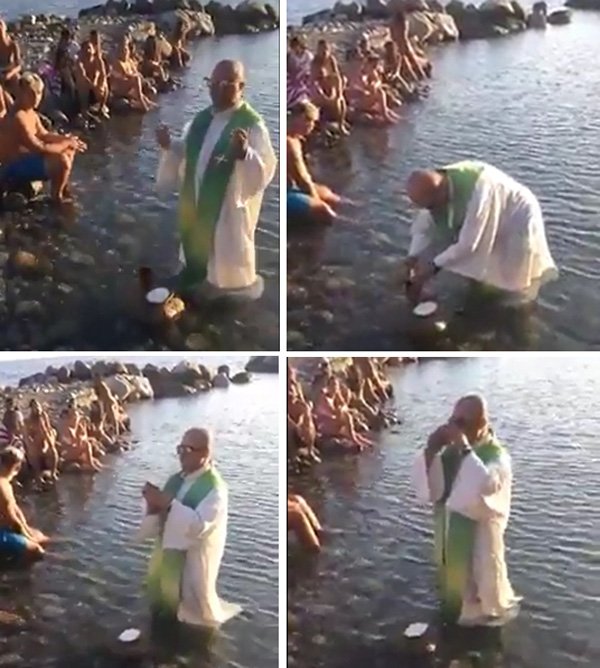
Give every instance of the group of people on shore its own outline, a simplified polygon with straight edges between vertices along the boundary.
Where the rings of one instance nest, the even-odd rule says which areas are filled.
[[[183,22],[178,22],[172,37],[168,40],[161,35],[150,34],[140,49],[128,31],[122,35],[112,56],[105,52],[100,34],[95,29],[79,44],[70,28],[64,27],[50,58],[38,67],[37,72],[25,71],[18,43],[8,30],[5,22],[0,18],[0,193],[36,181],[50,181],[52,198],[58,202],[71,201],[68,184],[75,154],[87,150],[86,143],[74,135],[51,132],[38,110],[45,97],[54,98],[53,106],[76,126],[91,121],[98,123],[109,117],[111,107],[120,106],[143,113],[155,108],[157,95],[171,89],[175,83],[170,72],[188,66],[190,55],[186,49],[187,29]]]
[[[381,125],[397,122],[400,118],[398,111],[402,104],[418,96],[419,84],[431,76],[431,64],[421,46],[410,36],[406,12],[397,11],[389,23],[390,39],[386,41],[380,53],[364,34],[356,45],[346,52],[344,65],[340,65],[327,40],[319,40],[315,55],[311,53],[301,36],[291,37],[287,59],[287,100],[288,112],[287,153],[288,167],[287,202],[288,216],[313,219],[317,222],[330,222],[337,217],[336,208],[341,199],[327,187],[314,181],[304,159],[303,144],[318,125],[327,130],[333,129],[341,135],[349,135],[351,122]]]
[[[316,462],[320,461],[319,452],[353,453],[361,452],[374,444],[368,434],[390,425],[396,419],[385,410],[386,404],[393,394],[393,388],[383,369],[389,358],[356,357],[342,370],[334,371],[329,360],[323,359],[309,386],[305,389],[298,378],[296,369],[288,364],[287,393],[288,455],[293,457],[300,453],[307,456]],[[288,498],[288,529],[296,535],[303,546],[311,550],[319,549],[321,527],[316,516],[306,501],[299,495],[289,493]]]
[[[44,552],[43,545],[46,539],[42,533],[30,527],[14,496],[13,487],[14,482],[25,484],[31,482],[37,489],[46,489],[54,484],[62,472],[74,472],[94,474],[102,469],[101,459],[106,453],[118,451],[123,445],[122,439],[130,430],[129,418],[122,404],[102,379],[98,378],[93,382],[97,398],[90,404],[88,412],[79,407],[75,399],[71,397],[57,415],[51,416],[49,410],[36,398],[30,399],[28,416],[24,416],[14,398],[9,396],[5,399],[3,416],[0,425],[0,558],[16,554],[27,559],[41,557]]]

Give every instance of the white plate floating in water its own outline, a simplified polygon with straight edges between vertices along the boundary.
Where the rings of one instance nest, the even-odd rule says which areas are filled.
[[[408,638],[417,638],[423,636],[428,629],[428,625],[424,623],[412,623],[405,629],[404,636]]]
[[[153,304],[162,304],[167,300],[170,295],[170,291],[166,288],[162,287],[159,287],[152,290],[146,294],[147,301]]]
[[[413,314],[419,317],[428,317],[437,311],[438,307],[437,303],[433,301],[426,301],[418,304],[413,310]]]
[[[118,638],[120,642],[129,643],[134,642],[140,638],[141,632],[137,629],[131,628],[122,632]]]

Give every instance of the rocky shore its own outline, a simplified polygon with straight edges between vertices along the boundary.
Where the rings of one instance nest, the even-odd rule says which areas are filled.
[[[454,0],[445,5],[437,0],[407,0],[400,2],[393,0],[367,0],[365,4],[337,2],[331,9],[324,10],[305,16],[301,26],[293,26],[287,29],[306,38],[311,49],[319,38],[326,38],[341,47],[356,43],[358,36],[365,33],[373,40],[387,38],[387,23],[396,7],[402,6],[408,14],[409,34],[424,44],[431,45],[457,40],[463,41],[506,36],[532,28],[542,27],[532,20],[533,12],[527,12],[517,0],[486,0],[478,6]],[[558,25],[570,22],[569,10],[559,9],[548,14],[548,23]],[[579,2],[600,5],[598,0],[567,0],[567,6],[576,7]]]
[[[142,367],[132,363],[98,361],[92,364],[79,360],[71,366],[49,367],[44,371],[21,379],[16,387],[0,388],[0,398],[12,397],[17,407],[26,413],[31,399],[36,398],[46,407],[52,417],[56,417],[69,398],[74,398],[80,408],[86,410],[97,397],[93,385],[93,378],[102,377],[114,395],[127,404],[147,400],[190,396],[207,392],[215,388],[222,389],[234,384],[245,384],[250,382],[252,373],[271,373],[273,368],[266,360],[278,359],[269,357],[254,357],[248,362],[246,370],[231,374],[229,367],[222,366],[213,371],[204,365],[184,360],[170,368],[147,364]]]

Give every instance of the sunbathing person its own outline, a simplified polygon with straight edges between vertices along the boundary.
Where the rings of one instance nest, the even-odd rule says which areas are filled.
[[[109,83],[111,91],[115,97],[123,98],[128,101],[133,109],[144,112],[148,111],[156,106],[154,102],[144,93],[144,79],[138,70],[138,66],[131,54],[131,48],[128,38],[123,38],[119,45],[118,51],[111,70]]]
[[[84,41],[81,46],[80,56],[75,66],[75,80],[81,112],[85,114],[90,108],[96,107],[101,115],[106,118],[110,116],[107,104],[109,97],[109,86],[101,60],[97,58],[95,48],[90,41]]]
[[[10,445],[23,441],[25,424],[23,416],[20,410],[15,407],[14,400],[12,397],[7,397],[5,404],[5,410],[3,418],[3,424],[6,436],[8,440],[7,444]]]
[[[0,557],[18,560],[34,561],[44,556],[43,546],[49,539],[44,533],[32,527],[27,521],[15,498],[12,486],[12,482],[19,473],[24,461],[23,453],[18,449],[12,446],[0,451]]]
[[[288,123],[287,138],[287,208],[288,216],[312,220],[316,222],[329,223],[337,217],[333,207],[340,203],[341,198],[335,194],[326,186],[314,182],[305,161],[302,143],[312,133],[319,116],[318,109],[311,102],[304,102],[298,104],[290,110]]]
[[[140,67],[140,72],[144,77],[152,79],[159,90],[165,90],[169,81],[169,75],[162,61],[158,43],[155,35],[149,35],[144,44],[143,58]]]
[[[54,481],[58,479],[58,471],[59,457],[56,445],[56,432],[50,422],[48,415],[37,399],[32,399],[30,403],[30,415],[25,419],[24,428],[24,441],[26,458],[35,482],[48,481]]]
[[[38,74],[26,73],[21,77],[13,115],[0,121],[0,182],[18,185],[35,181],[50,181],[52,198],[59,203],[69,201],[68,185],[75,154],[86,150],[87,146],[76,137],[48,132],[44,127],[36,110],[43,96],[44,85]]]
[[[419,81],[431,76],[431,64],[425,56],[417,52],[411,41],[408,30],[408,23],[406,15],[403,11],[397,11],[391,19],[390,28],[390,34],[391,38],[396,44],[402,61],[401,68],[401,74],[405,80],[412,81]]]
[[[339,79],[338,85],[343,89],[344,85],[344,78],[342,74],[336,57],[331,51],[329,43],[324,39],[319,39],[315,54],[310,64],[312,78],[314,79],[320,70],[324,69],[327,75],[333,76]]]
[[[316,428],[312,412],[312,406],[304,397],[300,387],[292,386],[288,396],[287,408],[288,428],[299,445],[299,449],[306,449],[314,459],[319,460],[316,450]]]
[[[335,402],[335,388],[331,380],[322,389],[319,396],[316,401],[314,411],[315,422],[319,435],[328,438],[341,438],[347,441],[354,446],[360,451],[367,447],[372,445],[372,442],[358,433],[355,427],[354,420],[349,410],[339,410]]]
[[[334,74],[329,74],[325,68],[321,68],[316,71],[311,82],[311,100],[320,110],[320,118],[333,121],[337,124],[341,133],[345,135],[350,135],[346,117],[347,113],[347,106],[343,91],[340,84],[342,80]]]
[[[179,20],[176,25],[174,31],[171,41],[172,51],[170,61],[171,67],[179,69],[186,67],[189,63],[191,58],[190,54],[186,49],[186,44],[187,30],[186,25],[183,21]]]
[[[95,473],[102,469],[102,465],[94,456],[93,446],[88,438],[82,421],[74,402],[70,401],[66,408],[61,412],[58,429],[60,446],[65,468],[88,473]]]
[[[22,69],[20,49],[18,44],[11,36],[8,32],[6,22],[0,18],[0,86],[4,87],[9,93],[15,95],[17,90],[18,82]]]
[[[322,527],[313,511],[303,497],[294,494],[288,493],[287,504],[287,522],[288,530],[294,533],[304,548],[317,551],[320,550],[321,545],[319,537]]]
[[[106,429],[107,433],[112,436],[117,437],[126,431],[123,421],[123,411],[117,399],[113,394],[104,381],[99,378],[94,382],[94,387],[100,403],[104,412]]]
[[[387,85],[391,86],[400,93],[401,96],[405,98],[413,97],[415,93],[414,85],[408,83],[403,77],[401,73],[402,58],[399,53],[396,43],[389,39],[384,45],[383,68],[383,80]]]
[[[103,448],[110,452],[115,450],[116,439],[110,436],[106,430],[104,410],[100,401],[96,400],[90,406],[88,431],[89,435],[100,443]]]

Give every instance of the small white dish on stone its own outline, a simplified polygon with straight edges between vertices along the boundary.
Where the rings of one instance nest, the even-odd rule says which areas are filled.
[[[127,629],[120,634],[118,639],[122,642],[127,643],[135,642],[140,638],[141,634],[140,630],[133,628],[129,628],[131,629]]]
[[[428,628],[428,624],[422,623],[412,623],[406,628],[404,632],[404,636],[408,638],[418,638],[423,636],[426,632]]]
[[[437,311],[438,307],[437,302],[433,301],[425,301],[418,304],[413,310],[413,314],[419,317],[428,317],[432,315]]]
[[[154,304],[163,304],[167,300],[171,293],[167,288],[161,287],[157,287],[152,290],[146,294],[146,299],[149,303]]]

